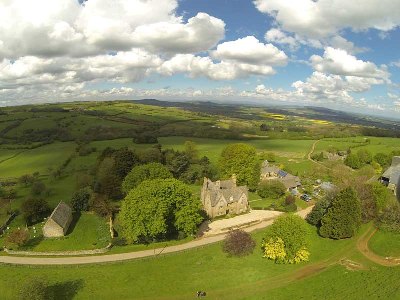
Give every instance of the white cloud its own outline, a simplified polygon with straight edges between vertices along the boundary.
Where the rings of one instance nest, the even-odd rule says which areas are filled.
[[[388,82],[389,74],[384,66],[380,68],[371,62],[359,60],[354,56],[349,54],[344,50],[340,49],[335,49],[331,47],[327,47],[324,52],[323,57],[316,55],[311,56],[310,60],[315,70],[319,72],[341,75],[356,76],[360,77],[373,78],[384,80]]]
[[[285,53],[277,48],[271,44],[263,44],[257,39],[253,36],[249,36],[233,41],[225,42],[218,45],[216,50],[212,52],[213,57],[217,58],[221,60],[232,61],[248,64],[257,65],[255,64],[270,65],[285,65],[287,62],[287,57]]]
[[[274,17],[276,21],[285,31],[294,32],[306,37],[319,38],[335,35],[343,29],[349,28],[355,31],[365,30],[371,28],[383,31],[388,31],[393,29],[400,25],[400,16],[399,12],[400,0],[367,0],[359,1],[337,0],[321,0],[317,1],[309,0],[255,0],[254,3],[258,10]]]
[[[278,44],[283,45],[287,45],[293,51],[298,49],[300,45],[298,44],[300,44],[299,40],[294,37],[289,35],[280,29],[278,28],[273,28],[269,30],[268,30],[265,35],[265,40],[269,42]]]
[[[144,25],[137,27],[133,34],[134,43],[154,51],[161,51],[171,53],[193,53],[204,51],[214,47],[224,36],[225,30],[225,23],[221,20],[204,13],[199,13],[194,17],[189,19],[187,24],[178,23],[176,24],[172,24],[165,22],[156,23],[149,25]]]
[[[189,19],[186,24],[175,12],[178,4],[178,0],[166,0],[162,1],[152,0],[90,0],[81,5],[75,0],[17,0],[0,2],[0,60],[4,58],[15,59],[22,56],[39,56],[44,57],[67,56],[81,56],[104,54],[110,51],[128,51],[135,47],[141,47],[156,53],[185,53],[205,51],[213,47],[224,37],[225,25],[223,21],[204,13],[200,13]]]
[[[224,61],[216,63],[212,61],[209,57],[201,57],[190,54],[178,54],[162,64],[158,69],[158,72],[164,75],[171,76],[177,73],[187,73],[193,78],[203,76],[213,80],[233,80],[233,79],[246,77],[250,75],[261,75],[265,76],[274,74],[275,72],[271,66],[247,64],[243,63],[237,63],[230,61]]]

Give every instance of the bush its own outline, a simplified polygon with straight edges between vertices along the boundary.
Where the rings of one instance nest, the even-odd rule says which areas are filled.
[[[36,181],[32,184],[31,191],[31,195],[35,196],[39,196],[43,194],[46,190],[46,188],[45,184],[41,181]]]
[[[286,188],[283,183],[278,180],[267,180],[263,181],[259,184],[257,192],[260,197],[265,198],[279,198],[285,194],[286,190]]]
[[[380,229],[396,233],[400,233],[400,206],[397,202],[393,204],[388,206],[383,210],[382,214],[378,217],[377,224]]]
[[[287,212],[296,212],[297,210],[297,205],[294,203],[292,203],[288,205],[285,205],[284,209],[286,213]]]
[[[332,198],[334,197],[331,197],[329,193],[328,195],[316,203],[311,212],[307,215],[306,220],[309,224],[319,227],[321,224],[321,220],[326,213],[331,204]]]
[[[263,253],[266,258],[273,260],[277,263],[289,263],[291,264],[303,261],[307,261],[310,254],[307,249],[308,243],[308,230],[306,222],[300,217],[296,215],[290,214],[278,217],[271,226],[267,228],[262,244]]]
[[[71,201],[71,205],[73,209],[75,212],[86,211],[89,209],[89,201],[91,197],[92,193],[92,190],[88,187],[80,189],[73,194]]]
[[[13,244],[18,246],[19,247],[25,245],[26,243],[29,239],[29,234],[27,230],[25,229],[17,229],[13,231],[6,237],[6,243],[9,244]]]
[[[244,256],[248,255],[252,253],[255,247],[256,243],[252,238],[250,234],[242,230],[234,230],[229,232],[223,243],[223,251],[231,256]]]
[[[289,196],[286,196],[285,200],[285,204],[286,206],[290,205],[295,204],[296,199],[295,196],[291,195],[287,195]]]
[[[358,169],[362,167],[362,164],[357,154],[350,153],[346,158],[344,162],[345,164],[353,169]]]

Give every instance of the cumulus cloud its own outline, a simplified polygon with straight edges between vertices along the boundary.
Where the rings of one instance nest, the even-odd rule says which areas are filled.
[[[262,12],[273,16],[278,24],[286,31],[298,33],[303,36],[314,38],[320,38],[334,35],[343,29],[349,28],[355,31],[365,30],[371,28],[383,31],[388,31],[400,26],[400,14],[398,13],[400,5],[400,0],[367,0],[361,1],[333,0],[321,0],[317,1],[309,0],[255,0],[254,3],[257,9]]]
[[[15,1],[1,1],[0,6],[0,58],[8,58],[13,59],[23,56],[40,56],[44,57],[65,56],[82,56],[104,54],[110,51],[127,51],[135,47],[140,47],[152,52],[184,53],[205,51],[213,47],[224,37],[225,29],[225,23],[221,20],[201,12],[184,23],[181,17],[175,15],[178,0],[167,0],[163,1],[151,0],[146,1],[138,0],[90,0],[81,5],[75,0],[38,0],[34,1],[26,0]]]
[[[277,48],[271,44],[263,44],[257,39],[253,36],[247,36],[247,37],[238,39],[234,41],[225,42],[218,45],[216,50],[212,52],[213,57],[222,60],[233,61],[242,63],[255,65],[259,64],[266,65],[285,65],[287,62],[287,57],[285,53]]]
[[[214,80],[229,80],[246,77],[250,75],[261,75],[266,76],[275,74],[273,66],[286,64],[287,60],[286,54],[271,44],[264,44],[260,42],[253,36],[249,36],[244,38],[233,41],[225,42],[217,46],[216,50],[210,52],[214,60],[209,57],[202,57],[191,54],[179,54],[164,62],[158,69],[161,74],[170,76],[176,73],[188,73],[190,77],[195,77],[204,76]]]
[[[340,49],[336,49],[331,47],[327,47],[324,52],[323,56],[314,55],[309,58],[312,64],[314,69],[319,72],[335,74],[340,75],[363,77],[380,79],[383,84],[383,81],[388,81],[389,75],[387,71],[385,66],[377,67],[374,63],[367,61],[359,60],[354,56],[347,53],[347,51]]]

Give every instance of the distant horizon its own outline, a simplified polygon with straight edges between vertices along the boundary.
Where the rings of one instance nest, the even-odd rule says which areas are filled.
[[[35,103],[24,103],[13,105],[0,105],[0,108],[28,106],[43,105],[51,105],[68,104],[88,102],[105,102],[124,101],[128,102],[143,101],[150,101],[150,100],[162,102],[168,102],[191,103],[195,103],[200,102],[205,103],[209,102],[215,104],[222,105],[254,107],[269,108],[289,108],[293,109],[298,108],[316,108],[329,110],[347,114],[351,115],[355,115],[363,117],[370,117],[379,118],[380,120],[395,121],[400,121],[400,115],[390,116],[352,111],[346,111],[339,108],[335,108],[310,104],[298,104],[294,103],[282,104],[263,103],[255,102],[247,102],[243,103],[238,101],[231,101],[211,99],[193,99],[189,100],[181,99],[169,99],[147,98],[138,98],[136,99],[108,99],[86,100],[65,101],[49,102],[44,101]]]

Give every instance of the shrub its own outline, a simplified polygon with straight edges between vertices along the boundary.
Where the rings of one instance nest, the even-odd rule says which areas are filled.
[[[332,197],[328,194],[328,195],[316,203],[311,212],[307,215],[306,220],[309,224],[319,227],[321,222],[322,217],[326,214],[327,211],[331,204]]]
[[[394,203],[394,204],[387,206],[383,211],[378,218],[377,223],[378,227],[383,230],[390,231],[396,233],[400,233],[400,206],[398,203]]]
[[[307,249],[308,241],[308,230],[306,222],[300,217],[296,215],[290,214],[278,217],[271,226],[267,228],[262,244],[263,253],[266,258],[273,260],[277,263],[289,263],[291,264],[303,261],[307,261],[310,254]]]
[[[234,230],[229,232],[223,243],[223,251],[231,256],[243,256],[248,255],[252,253],[255,247],[256,243],[252,238],[250,234],[242,230]]]
[[[362,164],[357,154],[350,153],[346,158],[344,162],[346,165],[354,169],[358,169],[362,167]]]
[[[265,198],[278,198],[284,195],[286,191],[286,189],[283,183],[278,180],[267,180],[263,181],[259,184],[257,192],[260,197]]]
[[[73,194],[71,201],[71,205],[74,211],[78,212],[83,211],[87,211],[89,208],[89,201],[91,197],[92,193],[92,190],[88,187],[80,189]]]
[[[25,245],[29,238],[29,234],[27,230],[25,229],[17,229],[13,231],[6,237],[6,243],[9,244],[14,244],[18,246],[19,247]]]
[[[287,212],[296,212],[297,210],[297,205],[294,203],[292,203],[288,205],[285,205],[284,209],[286,213]]]
[[[289,196],[286,196],[285,200],[285,204],[286,206],[290,205],[295,204],[296,199],[295,196],[291,195],[287,195]]]

